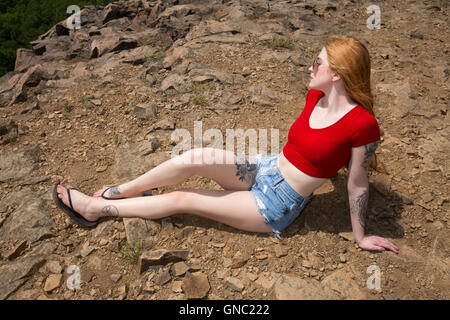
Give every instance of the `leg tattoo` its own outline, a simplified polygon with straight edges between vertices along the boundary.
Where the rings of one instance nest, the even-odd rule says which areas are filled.
[[[246,164],[242,164],[240,160],[240,158],[235,152],[235,154],[238,158],[238,162],[236,163],[236,167],[237,171],[236,172],[236,176],[238,176],[240,181],[244,181],[248,183],[249,185],[253,185],[254,179],[255,179],[257,166],[254,163],[250,164],[246,158],[245,163]]]
[[[103,207],[101,211],[104,214],[108,216],[113,216],[117,217],[119,216],[119,212],[117,208],[113,205],[108,205],[104,207]]]

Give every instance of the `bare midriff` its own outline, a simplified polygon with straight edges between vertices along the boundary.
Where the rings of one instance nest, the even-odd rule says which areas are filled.
[[[310,176],[306,174],[298,169],[285,158],[283,151],[278,155],[277,164],[281,174],[284,178],[287,183],[299,194],[303,197],[309,197],[314,191],[328,180],[327,178],[319,178]]]

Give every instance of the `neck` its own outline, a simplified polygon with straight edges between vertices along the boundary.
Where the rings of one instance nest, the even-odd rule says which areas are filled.
[[[343,111],[348,109],[349,105],[354,105],[354,102],[345,91],[345,88],[337,88],[336,86],[332,86],[329,90],[323,90],[325,96],[321,100],[321,107],[328,109],[327,113],[333,114],[337,114]]]

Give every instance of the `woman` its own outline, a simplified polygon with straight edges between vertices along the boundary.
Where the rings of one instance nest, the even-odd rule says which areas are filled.
[[[90,197],[63,183],[56,184],[54,193],[56,202],[80,225],[87,228],[96,226],[99,218],[103,216],[136,217],[157,219],[180,213],[188,213],[208,218],[246,231],[271,233],[279,238],[281,231],[293,222],[313,196],[314,190],[333,177],[342,166],[348,165],[348,190],[352,228],[355,240],[362,249],[379,251],[390,250],[398,254],[399,248],[382,237],[365,235],[364,226],[368,203],[368,171],[370,160],[380,140],[380,130],[373,113],[373,101],[370,85],[370,58],[366,47],[353,37],[328,37],[325,45],[309,70],[311,74],[306,105],[299,118],[294,122],[289,131],[288,141],[280,154],[257,155],[256,164],[238,162],[238,155],[230,151],[207,148],[194,149],[166,161],[138,178],[117,186],[103,188]],[[142,198],[144,190],[181,183],[193,175],[198,175],[212,179],[226,190],[209,190],[183,189],[165,194]],[[211,159],[233,159],[232,163],[225,161],[213,164]],[[204,160],[201,164],[195,164],[194,157]]]

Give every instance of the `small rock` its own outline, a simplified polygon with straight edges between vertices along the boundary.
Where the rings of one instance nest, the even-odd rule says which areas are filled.
[[[410,205],[414,204],[413,203],[412,199],[408,197],[405,196],[401,196],[401,197],[403,204]]]
[[[247,278],[251,281],[254,281],[258,279],[258,275],[257,275],[253,273],[248,272],[247,274]]]
[[[348,241],[354,241],[353,233],[351,232],[341,232],[340,231],[339,236],[342,238]]]
[[[231,267],[232,263],[232,260],[228,258],[224,257],[223,258],[223,266],[227,268],[230,267]]]
[[[223,279],[229,274],[229,270],[228,270],[222,269],[224,270],[216,270],[216,275],[219,279]]]
[[[89,101],[95,106],[100,106],[102,105],[102,101],[98,99],[93,99]]]
[[[47,270],[51,273],[54,274],[59,274],[61,273],[63,269],[59,262],[57,261],[48,261],[46,265]]]
[[[310,262],[307,260],[303,260],[302,265],[303,267],[307,268],[311,268],[312,266],[311,262]]]
[[[174,281],[172,285],[172,291],[176,293],[180,293],[183,292],[182,286],[183,282],[184,281]]]
[[[189,269],[189,267],[183,262],[177,262],[172,265],[171,270],[173,276],[178,277],[184,275]]]
[[[212,246],[217,248],[221,248],[225,247],[225,243],[211,243]]]
[[[275,245],[275,256],[278,258],[282,257],[287,255],[287,253],[281,245],[277,245],[276,247]]]
[[[434,198],[434,196],[429,192],[427,193],[425,193],[422,198],[425,203],[427,203],[433,200]]]
[[[424,38],[423,34],[416,32],[413,31],[410,35],[410,38],[414,39],[418,39],[423,40]]]
[[[12,260],[18,257],[27,249],[28,245],[27,241],[26,240],[22,240],[15,246],[10,250],[3,255],[9,260]]]
[[[207,275],[202,273],[197,273],[193,274],[187,273],[185,277],[182,282],[182,288],[184,292],[187,299],[201,299],[205,297],[210,289],[210,286]]]
[[[164,119],[160,121],[151,126],[147,132],[147,134],[159,129],[164,130],[172,130],[174,129],[176,124],[175,123],[174,121],[168,119]]]
[[[190,251],[182,250],[173,250],[159,249],[161,250],[147,251],[142,253],[139,259],[138,264],[138,269],[141,274],[146,271],[150,266],[161,265],[165,265],[172,262],[178,262],[186,259]]]
[[[243,255],[239,250],[232,259],[231,268],[236,269],[234,268],[239,268],[245,265],[249,258],[250,257]]]
[[[267,259],[268,255],[267,257],[267,254],[263,253],[259,253],[255,255],[256,259],[261,260]]]
[[[339,256],[340,262],[345,263],[346,262],[346,258],[344,254],[340,254]]]
[[[276,280],[271,277],[264,275],[261,276],[259,276],[255,283],[256,284],[262,287],[267,290],[270,290],[273,286]]]
[[[62,274],[51,274],[47,279],[44,286],[44,291],[48,293],[49,293],[59,287],[60,287],[63,276]]]
[[[152,281],[156,284],[161,286],[165,284],[171,280],[171,277],[169,273],[169,270],[164,270],[162,271],[154,277]]]
[[[125,299],[125,298],[127,294],[127,287],[128,286],[124,285],[118,288],[118,298],[121,300]]]
[[[427,213],[425,217],[427,222],[433,222],[434,220],[434,219],[431,213]]]
[[[88,245],[88,242],[87,245],[84,246],[80,253],[82,257],[86,257],[96,249],[93,247]]]
[[[244,285],[239,279],[232,277],[227,277],[225,280],[226,285],[232,289],[232,290],[240,292],[244,289]]]
[[[150,280],[146,282],[143,289],[144,292],[150,294],[154,294],[156,291],[156,289],[153,283]]]
[[[111,280],[116,283],[121,279],[121,274],[112,274],[110,277]]]
[[[107,170],[108,166],[100,166],[96,168],[96,172],[101,173],[99,172],[103,172]]]
[[[135,115],[139,118],[144,120],[148,120],[153,118],[157,116],[157,108],[155,105],[151,104],[139,104],[134,108],[133,113]]]

